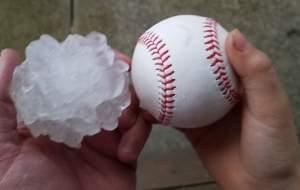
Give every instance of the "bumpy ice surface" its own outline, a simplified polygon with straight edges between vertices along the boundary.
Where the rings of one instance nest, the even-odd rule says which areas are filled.
[[[130,103],[128,71],[128,65],[115,57],[113,50],[107,44],[106,37],[102,34],[94,32],[86,36],[74,35],[69,35],[65,41],[60,43],[48,35],[42,35],[39,40],[31,42],[26,49],[26,59],[21,65],[17,67],[14,73],[11,88],[11,96],[14,101],[17,110],[19,122],[24,122],[34,136],[45,135],[49,135],[50,139],[57,142],[62,142],[72,147],[79,147],[84,136],[97,134],[101,129],[110,130],[114,130],[118,124],[118,119],[122,112]]]

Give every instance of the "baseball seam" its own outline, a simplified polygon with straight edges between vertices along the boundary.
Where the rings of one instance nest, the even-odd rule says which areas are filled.
[[[210,66],[212,69],[215,79],[217,82],[219,89],[224,97],[230,104],[234,104],[237,100],[238,99],[238,95],[234,88],[232,82],[229,77],[224,64],[224,59],[221,51],[220,44],[218,38],[217,27],[217,23],[214,19],[210,18],[207,18],[203,25],[204,39],[204,43],[206,48],[205,50],[210,54],[205,58],[211,63]]]
[[[160,91],[158,101],[160,107],[159,116],[158,118],[161,123],[165,124],[169,123],[173,116],[174,105],[175,101],[174,96],[176,95],[174,90],[176,89],[175,82],[174,74],[175,72],[172,67],[172,64],[169,62],[170,56],[169,50],[167,46],[159,36],[153,32],[150,31],[145,33],[139,38],[138,42],[143,45],[144,45],[151,55],[154,62],[156,73],[157,78],[158,76],[158,83],[159,83],[158,87]]]

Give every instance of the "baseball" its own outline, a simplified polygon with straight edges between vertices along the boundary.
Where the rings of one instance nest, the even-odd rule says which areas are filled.
[[[135,48],[133,56],[131,72],[133,85],[136,93],[140,101],[140,107],[152,114],[157,120],[164,124],[182,128],[192,128],[205,126],[213,123],[220,119],[234,106],[237,101],[238,95],[238,84],[225,52],[225,41],[227,34],[226,30],[214,20],[212,18],[190,15],[181,15],[166,19],[158,23],[146,31],[139,39]]]

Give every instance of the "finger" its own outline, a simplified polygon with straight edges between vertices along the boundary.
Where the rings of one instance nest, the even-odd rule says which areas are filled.
[[[118,151],[118,156],[120,161],[127,163],[135,163],[144,146],[146,142],[151,131],[151,126],[145,122],[142,116],[142,114],[140,114],[136,122],[132,128],[125,133],[121,139],[121,140]]]
[[[20,64],[20,59],[18,54],[15,50],[9,49],[5,49],[1,52],[0,61],[0,100],[4,101],[8,101],[9,99],[9,88],[13,73],[14,70],[17,65]]]
[[[226,48],[228,56],[232,65],[236,72],[239,76],[244,89],[246,105],[247,105],[251,113],[255,115],[257,118],[261,118],[265,121],[273,122],[275,116],[276,117],[282,116],[282,114],[291,115],[288,104],[288,100],[286,94],[282,88],[275,71],[273,67],[269,58],[262,52],[254,47],[238,30],[235,30],[229,34],[226,43]]]
[[[28,138],[32,137],[32,134],[31,134],[29,129],[25,126],[24,122],[21,122],[17,124],[17,132],[20,138],[24,140]]]
[[[118,59],[119,59],[130,65],[131,63],[131,59],[126,55],[115,49],[114,50],[114,51]]]
[[[125,109],[122,114],[120,118],[119,119],[119,128],[118,128],[121,133],[123,133],[125,132],[132,127],[135,123],[136,122],[139,111],[139,103],[136,95],[132,87],[133,86],[130,86],[131,98],[131,102],[128,108]]]
[[[196,128],[175,128],[178,130],[184,133],[187,138],[189,139],[193,146],[197,148],[201,147],[200,149],[204,149],[203,147],[211,147],[207,144],[212,144],[212,141],[216,143],[220,143],[220,140],[225,138],[225,137],[224,134],[231,133],[231,129],[235,128],[234,129],[237,133],[239,132],[239,128],[241,121],[240,121],[242,108],[241,103],[238,103],[229,113],[220,120],[210,125],[204,127]],[[227,140],[229,138],[227,137],[226,137]]]
[[[118,146],[120,142],[120,134],[115,131],[108,131],[102,130],[101,132],[93,136],[85,137],[83,144],[85,144],[97,152],[98,152],[108,157],[114,158],[118,158],[117,157]]]
[[[143,117],[146,122],[150,124],[156,124],[160,122],[153,116],[148,112],[147,111],[143,111]]]

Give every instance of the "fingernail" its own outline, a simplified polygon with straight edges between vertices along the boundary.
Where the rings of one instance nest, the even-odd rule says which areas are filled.
[[[234,32],[232,38],[233,36],[233,45],[235,48],[237,50],[241,52],[245,51],[245,50],[249,44],[249,43],[245,36],[237,29]]]

